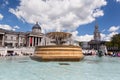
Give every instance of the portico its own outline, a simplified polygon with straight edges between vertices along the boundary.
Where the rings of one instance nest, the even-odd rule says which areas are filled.
[[[27,41],[28,47],[40,46],[41,42],[41,40],[44,34],[42,33],[41,32],[41,28],[39,24],[37,22],[32,28],[32,32],[28,33],[27,36],[28,36],[27,39],[28,37]]]
[[[42,37],[43,36],[29,36],[29,42],[28,43],[29,47],[40,46],[41,41]]]

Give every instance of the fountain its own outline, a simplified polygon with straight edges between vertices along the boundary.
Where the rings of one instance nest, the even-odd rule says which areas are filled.
[[[71,40],[68,40],[71,38],[72,34],[64,32],[49,32],[51,33],[47,33],[46,36],[47,38],[45,39],[44,37],[44,43],[45,41],[44,45],[40,46],[38,46],[36,47],[34,55],[30,57],[34,60],[41,61],[81,61],[79,60],[83,59],[84,56],[83,56],[81,47],[79,46],[72,45]],[[46,39],[48,38],[49,40]]]

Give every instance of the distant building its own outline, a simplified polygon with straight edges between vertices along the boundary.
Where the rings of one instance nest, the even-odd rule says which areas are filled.
[[[89,46],[88,42],[81,42],[81,45],[82,49],[90,49],[90,44]]]
[[[3,47],[32,47],[40,45],[41,40],[43,36],[43,33],[41,33],[41,28],[37,22],[32,28],[32,31],[30,32],[18,32],[12,31],[1,29],[0,30],[0,46]]]
[[[101,42],[101,38],[98,25],[96,23],[94,33],[94,39],[89,42],[90,48],[91,49],[99,50],[98,49],[100,48]]]

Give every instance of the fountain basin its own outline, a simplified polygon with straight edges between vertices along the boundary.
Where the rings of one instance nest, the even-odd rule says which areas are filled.
[[[77,46],[69,45],[49,45],[45,46],[40,46],[36,47],[35,52],[33,56],[31,56],[31,59],[39,61],[79,61],[83,59],[84,57],[84,55],[83,55],[81,47]]]

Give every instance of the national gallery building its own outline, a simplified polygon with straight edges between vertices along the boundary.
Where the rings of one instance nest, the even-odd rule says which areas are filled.
[[[0,30],[0,54],[3,53],[14,53],[12,52],[21,53],[22,51],[23,50],[28,51],[32,53],[33,51],[34,53],[34,47],[37,46],[41,45],[41,39],[42,39],[44,35],[45,34],[41,33],[41,28],[37,22],[32,28],[32,31],[30,32],[18,32],[12,31],[1,29]]]
[[[43,36],[43,34],[41,32],[41,28],[37,22],[32,28],[32,31],[30,32],[18,32],[10,31],[2,29],[0,29],[0,46],[3,47],[30,47],[39,46],[42,38]]]

